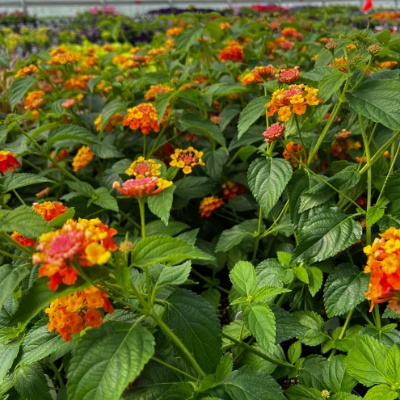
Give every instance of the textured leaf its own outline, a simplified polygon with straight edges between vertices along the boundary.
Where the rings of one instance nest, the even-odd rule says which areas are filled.
[[[335,268],[328,278],[324,290],[324,302],[327,314],[329,318],[347,313],[366,299],[364,293],[368,290],[369,276],[351,264],[344,264]]]
[[[155,100],[154,105],[156,109],[158,117],[158,123],[160,124],[163,118],[167,108],[170,100],[175,94],[175,92],[171,91],[167,92],[158,94]]]
[[[380,205],[376,205],[371,207],[370,207],[367,212],[366,217],[367,224],[371,226],[378,222],[384,215],[385,213],[385,206]]]
[[[114,400],[119,400],[122,393],[128,384],[136,378],[154,353],[154,339],[151,333],[140,325],[114,321],[109,323],[107,322],[98,328],[90,331],[84,336],[73,351],[68,370],[68,400],[87,400],[91,399]]]
[[[299,311],[292,314],[297,320],[306,330],[298,336],[298,337],[303,344],[310,346],[315,346],[320,344],[329,337],[324,331],[324,322],[321,316],[315,312],[309,311]]]
[[[83,127],[75,125],[70,124],[61,126],[53,130],[49,135],[47,143],[47,147],[48,149],[55,144],[59,142],[68,140],[82,144],[96,143],[100,144],[98,138],[91,132],[87,129]]]
[[[214,261],[214,257],[180,239],[164,236],[150,236],[143,239],[134,247],[131,262],[137,266],[143,267],[159,263],[174,265],[189,259],[195,260]]]
[[[53,182],[52,181],[44,177],[28,173],[13,173],[15,174],[10,174],[5,177],[3,184],[3,191],[6,192],[30,185],[49,182]]]
[[[378,385],[373,387],[365,394],[364,399],[365,400],[391,400],[398,399],[398,394],[396,391],[392,391],[390,387],[386,385]]]
[[[173,201],[173,194],[176,188],[175,186],[171,186],[160,193],[154,196],[150,196],[147,201],[148,206],[151,212],[158,217],[163,221],[165,225],[169,225],[168,224],[169,219]]]
[[[229,275],[234,288],[243,296],[248,296],[253,293],[256,287],[256,275],[254,267],[250,262],[244,261],[239,261],[234,267],[231,271]]]
[[[12,366],[16,357],[17,357],[21,344],[21,340],[15,340],[8,343],[2,341],[0,344],[0,383],[6,377],[7,373]]]
[[[172,267],[164,267],[160,275],[157,280],[156,285],[159,288],[170,285],[180,285],[184,283],[188,279],[191,269],[191,262],[187,261],[181,265]]]
[[[318,86],[319,91],[318,96],[325,101],[329,99],[334,93],[336,93],[341,86],[345,82],[347,75],[339,71],[334,70],[331,74],[325,76],[319,81]]]
[[[110,194],[108,189],[104,187],[100,187],[95,190],[95,200],[93,200],[93,203],[104,209],[109,210],[111,210],[117,212],[119,211],[119,209],[117,201],[114,196]]]
[[[248,103],[241,113],[239,118],[238,129],[238,138],[240,139],[243,134],[250,128],[250,126],[254,124],[266,110],[265,104],[269,101],[269,97],[261,97],[254,99]]]
[[[201,198],[209,194],[213,188],[213,184],[209,177],[185,176],[185,178],[175,182],[176,187],[175,194],[176,196],[181,197],[188,200],[195,198]]]
[[[299,382],[304,385],[308,387],[312,387],[321,390],[325,389],[325,382],[324,384],[322,373],[327,360],[321,356],[317,355],[311,355],[305,359],[299,372]]]
[[[203,156],[203,160],[205,164],[205,168],[207,175],[213,178],[218,178],[223,170],[223,169],[227,162],[229,157],[229,153],[225,147],[221,147],[216,150],[205,151]]]
[[[386,365],[387,373],[386,375],[387,381],[390,385],[394,385],[398,387],[400,386],[400,353],[398,348],[397,345],[393,345],[389,352],[388,356],[386,360]]]
[[[257,231],[258,220],[254,219],[245,221],[229,229],[223,231],[218,240],[215,252],[225,252],[229,250],[236,245],[240,244],[246,236],[253,236],[253,233]]]
[[[297,342],[292,343],[289,348],[288,351],[288,358],[289,362],[293,364],[300,358],[302,350],[301,342],[299,341],[295,341]]]
[[[365,386],[369,387],[374,385],[386,383],[386,359],[389,353],[389,349],[383,344],[374,338],[364,335],[358,335],[353,345],[349,350],[348,355],[344,361],[344,365],[351,376]]]
[[[282,159],[274,158],[264,159],[258,158],[250,166],[248,172],[248,184],[253,195],[262,209],[266,217],[275,205],[283,192],[292,175],[292,168],[289,162]]]
[[[314,388],[309,388],[299,384],[289,387],[285,392],[285,394],[289,400],[322,400],[321,391]]]
[[[28,76],[23,78],[15,79],[10,87],[9,98],[11,109],[14,109],[15,105],[24,97],[26,93],[36,80],[35,76]]]
[[[276,326],[274,314],[266,303],[257,303],[256,304],[248,305],[244,307],[243,312],[243,319],[246,325],[252,334],[256,339],[258,343],[263,349],[268,351],[275,343],[276,331]]]
[[[295,337],[297,338],[304,334],[308,329],[298,321],[293,314],[275,305],[271,304],[270,307],[274,314],[276,322],[276,343],[281,343],[285,341],[289,340]]]
[[[4,265],[0,267],[0,280],[1,284],[0,299],[0,309],[2,308],[7,298],[11,296],[16,288],[17,288],[19,284],[25,277],[29,275],[30,272],[28,268],[17,267],[13,267],[9,265]]]
[[[359,240],[362,234],[362,230],[361,225],[350,216],[345,215],[337,209],[326,209],[310,217],[298,234],[299,243],[294,252],[293,257],[296,262],[304,261],[310,263],[321,261],[333,256],[347,248]]]
[[[386,185],[384,191],[385,196],[392,202],[396,202],[400,200],[400,170],[397,170],[388,177]]]
[[[120,100],[121,99],[115,99],[110,102],[106,104],[101,113],[102,129],[107,125],[110,120],[116,113],[126,109],[128,107],[128,103]]]
[[[350,107],[360,114],[393,130],[400,130],[400,99],[398,95],[400,88],[400,82],[396,80],[374,80],[363,83],[359,86],[354,93],[347,92],[346,96],[349,103]]]
[[[323,373],[323,378],[327,388],[334,392],[351,392],[354,387],[358,382],[348,374],[344,365],[344,360],[345,356],[341,355],[332,358],[325,363]]]
[[[309,267],[307,269],[309,280],[309,289],[312,296],[314,297],[317,292],[319,291],[322,286],[323,280],[323,276],[322,272],[319,268],[315,267]]]
[[[50,231],[49,226],[45,219],[40,215],[35,212],[31,207],[24,206],[20,206],[9,213],[4,218],[0,220],[0,229],[6,232],[11,232],[16,231],[27,237],[36,238],[42,234]]]
[[[214,373],[220,361],[221,355],[221,351],[222,337],[220,324],[215,310],[208,301],[190,291],[182,289],[176,289],[166,300],[168,304],[164,318],[168,325],[174,332],[193,355],[199,365],[205,373]]]
[[[9,69],[9,56],[5,53],[1,54],[0,55],[0,67],[2,67],[6,69]]]
[[[197,27],[190,29],[186,30],[178,35],[175,41],[176,42],[177,50],[181,50],[188,51],[198,40],[202,34],[203,32],[203,28],[201,27]]]
[[[89,183],[81,181],[66,181],[67,185],[73,190],[80,194],[86,197],[90,197],[94,195],[95,191],[95,190]]]

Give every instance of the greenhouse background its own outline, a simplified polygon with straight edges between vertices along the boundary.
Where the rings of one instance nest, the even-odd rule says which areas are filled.
[[[118,12],[133,17],[150,11],[168,7],[173,7],[185,9],[192,6],[199,8],[210,8],[217,9],[241,7],[258,3],[251,0],[228,0],[224,1],[204,0],[198,3],[182,0],[67,0],[68,6],[65,6],[66,2],[62,0],[0,0],[0,12],[24,11],[30,14],[42,17],[51,16],[72,16],[80,12],[84,12],[93,7],[102,7],[106,6],[115,7]],[[286,0],[270,1],[269,4],[273,4],[291,8],[294,7],[335,5],[344,3],[343,1],[337,0],[302,0],[298,1]],[[380,7],[384,7],[398,9],[399,0],[374,0],[375,8]],[[349,0],[344,4],[363,7],[364,0]]]

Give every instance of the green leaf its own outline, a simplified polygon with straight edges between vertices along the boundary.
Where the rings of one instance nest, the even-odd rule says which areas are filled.
[[[128,107],[128,103],[120,100],[121,99],[115,99],[110,102],[106,104],[101,113],[102,127],[103,130],[110,120],[116,113],[126,109]]]
[[[65,343],[61,336],[57,333],[49,332],[46,324],[38,328],[30,330],[24,340],[22,344],[22,352],[21,357],[19,360],[19,364],[26,365],[39,361],[51,354],[61,347]]]
[[[177,50],[182,50],[187,51],[196,43],[203,33],[203,27],[197,27],[190,29],[186,30],[178,35],[175,40],[176,44]]]
[[[240,244],[246,236],[252,236],[257,230],[258,220],[256,219],[245,221],[229,229],[223,231],[219,238],[215,251],[218,252],[225,252],[229,250],[236,245]]]
[[[322,272],[319,268],[315,267],[309,267],[307,269],[309,280],[309,290],[312,296],[314,297],[317,292],[319,291],[322,286],[323,280],[323,274]]]
[[[344,365],[344,361],[345,357],[343,354],[339,356],[335,356],[329,360],[324,364],[323,377],[326,387],[334,392],[351,392],[354,387],[358,382],[348,374]]]
[[[17,267],[13,267],[9,265],[4,265],[0,267],[0,280],[1,284],[0,299],[0,309],[2,308],[5,302],[13,293],[23,279],[30,274],[29,268]]]
[[[274,207],[284,190],[292,175],[292,168],[289,162],[282,159],[274,158],[265,159],[259,158],[254,161],[250,166],[248,172],[248,183],[251,191],[261,208],[266,218],[273,207]]]
[[[285,341],[289,340],[295,337],[297,338],[304,334],[307,330],[295,317],[293,314],[271,303],[270,307],[274,314],[276,322],[276,343],[281,343]]]
[[[21,366],[18,368],[13,376],[13,380],[14,386],[19,395],[24,399],[35,400],[51,400],[50,389],[48,385],[47,380],[39,363],[35,363],[33,364]]]
[[[388,356],[386,360],[386,364],[387,374],[386,373],[387,382],[391,385],[398,387],[400,386],[400,353],[398,348],[397,345],[393,345],[390,350]]]
[[[137,323],[133,324],[113,321],[114,322],[106,322],[98,328],[90,331],[84,336],[73,351],[68,370],[68,400],[96,399],[109,400],[119,400],[122,393],[129,383],[135,379],[140,373],[153,354],[155,345],[153,336],[149,331]]]
[[[224,147],[226,146],[226,141],[224,136],[220,130],[217,125],[213,124],[210,120],[203,118],[197,113],[188,113],[183,116],[176,121],[177,126],[179,130],[194,133],[207,138],[211,141],[214,141]]]
[[[239,261],[230,272],[229,276],[234,288],[243,296],[247,296],[252,295],[256,287],[256,275],[254,267],[250,262],[244,261]]]
[[[0,67],[2,67],[6,69],[9,69],[9,56],[5,53],[1,54],[0,55]]]
[[[149,197],[147,201],[148,206],[151,212],[158,217],[163,221],[165,225],[169,225],[168,224],[169,219],[173,201],[173,194],[176,188],[175,186],[171,186],[160,193],[156,195]]]
[[[326,101],[335,93],[339,90],[341,86],[347,79],[347,75],[339,71],[334,70],[331,74],[325,76],[319,81],[318,86],[319,91],[318,92],[318,96],[322,99]]]
[[[333,256],[349,247],[361,238],[362,230],[361,225],[350,216],[344,214],[337,209],[324,209],[308,218],[308,220],[298,234],[299,243],[294,252],[293,259],[298,262],[302,261],[310,263],[321,261]]]
[[[214,262],[214,257],[193,246],[182,240],[175,238],[164,236],[155,236],[157,235],[143,238],[133,249],[131,261],[135,266],[144,267],[155,264],[160,263],[164,264],[175,265],[189,259]]]
[[[375,122],[378,122],[392,130],[400,130],[400,99],[398,95],[400,88],[400,82],[396,80],[374,80],[363,83],[359,86],[354,93],[347,92],[346,95],[350,107],[363,116],[364,116]]]
[[[5,377],[12,366],[19,352],[20,347],[21,343],[21,339],[15,340],[8,343],[1,342],[0,345],[0,382],[2,382]]]
[[[16,231],[27,237],[36,238],[42,234],[50,231],[49,226],[45,219],[40,215],[35,212],[31,207],[21,206],[13,210],[0,220],[0,228],[2,231],[9,232]]]
[[[182,198],[189,200],[195,198],[201,198],[207,195],[211,192],[214,185],[209,177],[185,176],[184,179],[179,180],[175,182],[176,189],[175,191],[175,195]]]
[[[386,367],[386,360],[389,353],[389,349],[384,344],[373,338],[365,335],[358,335],[348,353],[348,355],[344,361],[344,365],[350,375],[362,384],[368,387],[379,384],[385,384],[387,381],[386,376],[387,372]]]
[[[366,299],[364,293],[368,290],[369,276],[351,264],[342,264],[344,265],[337,266],[329,276],[325,285],[324,292],[324,302],[327,314],[329,318],[347,313]]]
[[[323,397],[321,395],[321,391],[314,388],[309,388],[305,386],[298,384],[288,388],[285,392],[285,394],[289,400],[323,400]]]
[[[75,208],[73,207],[71,207],[66,210],[66,211],[50,221],[48,221],[48,225],[52,228],[59,228],[69,219],[73,218],[75,214]]]
[[[181,222],[175,221],[171,221],[167,227],[161,220],[156,220],[146,224],[146,232],[147,236],[162,235],[169,236],[173,236],[189,228],[189,226]]]
[[[301,265],[298,266],[293,268],[293,271],[297,279],[298,279],[302,282],[306,283],[307,285],[309,282],[309,276],[306,268],[305,268]]]
[[[263,349],[268,351],[275,343],[276,331],[276,326],[274,314],[266,303],[256,303],[254,304],[245,306],[243,309],[243,319],[247,327],[256,339],[258,343]]]
[[[108,189],[104,187],[100,187],[100,188],[95,189],[95,200],[92,202],[102,208],[107,210],[111,210],[117,212],[119,211],[119,209],[117,201],[114,196],[110,194]]]
[[[188,278],[191,271],[191,261],[187,261],[181,265],[177,266],[169,267],[164,267],[158,279],[155,284],[156,288],[161,288],[161,287],[174,285],[175,286],[183,284]]]
[[[194,357],[197,362],[205,373],[214,373],[220,361],[221,355],[221,348],[222,338],[220,324],[215,310],[210,303],[198,295],[190,291],[182,289],[177,289],[165,300],[168,304],[164,317],[166,322]]]
[[[400,170],[397,170],[389,176],[387,180],[386,185],[384,189],[384,194],[390,201],[394,203],[400,200]]]
[[[384,215],[386,206],[379,205],[375,205],[375,206],[370,207],[367,212],[366,217],[367,224],[371,226],[378,222]]]
[[[222,356],[215,373],[215,377],[218,382],[222,382],[223,380],[227,379],[232,372],[233,368],[233,361],[231,353],[227,353]]]
[[[304,385],[308,387],[318,388],[316,389],[322,390],[326,389],[322,376],[323,370],[327,360],[321,356],[317,355],[311,355],[305,359],[299,372],[299,382]]]
[[[300,358],[302,350],[301,342],[299,341],[295,341],[297,342],[292,343],[289,348],[288,351],[288,359],[290,363],[295,364],[298,359]]]
[[[53,182],[52,181],[44,177],[28,173],[15,173],[9,174],[5,177],[3,184],[3,192],[6,192],[30,185],[49,182]]]
[[[95,189],[89,183],[81,181],[66,181],[67,184],[70,188],[78,193],[83,196],[88,197],[92,197],[95,193]]]
[[[92,132],[85,128],[77,125],[70,124],[68,125],[61,126],[53,130],[50,134],[46,145],[48,150],[56,143],[60,146],[59,142],[66,141],[75,142],[81,144],[85,144],[94,143],[101,144],[96,136]]]
[[[240,139],[243,134],[250,128],[250,126],[254,124],[266,110],[265,104],[269,101],[269,97],[264,96],[254,99],[248,103],[241,113],[239,118],[238,129],[238,138]]]
[[[396,391],[392,391],[390,387],[382,384],[383,385],[379,385],[375,386],[368,390],[364,397],[364,400],[393,400],[398,399],[398,394]]]
[[[14,109],[15,105],[24,97],[26,93],[36,80],[35,76],[27,76],[27,77],[16,79],[13,82],[10,88],[9,94],[9,98],[11,109]]]
[[[160,93],[158,94],[154,102],[154,105],[156,109],[158,117],[158,124],[160,124],[163,118],[169,103],[172,97],[174,97],[175,93],[174,91],[168,91],[170,92]]]
[[[239,371],[228,381],[222,385],[225,392],[229,395],[231,399],[244,400],[285,400],[282,390],[276,381],[269,375],[264,374],[264,373],[245,366],[239,369]]]
[[[330,337],[324,332],[324,322],[321,316],[315,312],[309,311],[299,311],[292,314],[302,326],[306,328],[305,332],[297,336],[303,344],[310,346],[317,346]]]
[[[335,394],[331,397],[331,400],[359,400],[360,398],[360,397],[349,393],[339,392]]]
[[[260,287],[255,290],[253,295],[254,299],[253,301],[262,301],[270,297],[274,297],[280,294],[289,292],[292,290],[288,289],[279,287],[266,286],[262,286],[264,287]]]
[[[205,151],[203,156],[203,160],[205,164],[205,168],[207,175],[213,178],[218,178],[221,174],[225,165],[229,157],[229,152],[225,147],[221,147],[216,150],[209,149]]]

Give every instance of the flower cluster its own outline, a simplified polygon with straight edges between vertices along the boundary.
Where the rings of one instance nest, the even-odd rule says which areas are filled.
[[[47,202],[39,203],[33,203],[32,206],[33,210],[44,217],[46,221],[50,221],[62,214],[69,209],[60,202],[55,202],[45,201]]]
[[[256,83],[261,83],[265,81],[273,78],[276,72],[276,68],[271,65],[267,65],[269,66],[260,66],[256,67],[249,73],[244,76],[241,80],[242,85],[245,86],[250,85]]]
[[[123,119],[123,118],[122,114],[118,113],[116,113],[110,118],[109,122],[105,125],[104,130],[108,133],[110,133],[114,127],[118,126],[118,125]],[[94,123],[97,132],[100,132],[102,127],[102,114],[99,114]]]
[[[379,303],[389,301],[389,307],[395,311],[400,313],[400,307],[398,301],[400,297],[400,230],[391,227],[381,234],[381,238],[376,238],[372,245],[364,247],[364,251],[368,258],[367,264],[364,270],[365,273],[371,273],[369,286],[369,290],[365,294],[367,298],[371,301],[371,311],[375,303]]]
[[[34,64],[30,64],[29,66],[23,67],[16,73],[15,77],[19,78],[20,77],[25,77],[31,75],[33,75],[38,69]]]
[[[94,156],[94,154],[88,146],[82,146],[78,151],[74,158],[72,163],[73,169],[74,172],[78,172],[78,171],[86,166],[93,160]]]
[[[201,217],[210,217],[213,211],[218,208],[222,206],[224,203],[223,199],[220,198],[216,196],[209,196],[211,197],[207,197],[203,198],[200,204],[199,208],[199,212]]]
[[[146,101],[153,100],[159,95],[157,94],[169,92],[173,90],[173,88],[172,87],[160,84],[156,85],[151,85],[149,90],[145,93],[144,98]]]
[[[127,110],[128,114],[124,117],[123,124],[125,126],[129,126],[130,129],[135,130],[141,129],[142,134],[148,135],[152,131],[159,132],[160,128],[158,121],[158,115],[156,110],[154,106],[150,103],[143,103]]]
[[[284,151],[283,152],[283,156],[285,160],[290,161],[293,167],[296,168],[301,164],[306,164],[308,153],[303,147],[302,144],[296,144],[293,142],[289,142],[286,146]],[[316,154],[313,161],[318,157]]]
[[[180,149],[175,149],[175,152],[171,156],[172,161],[170,162],[170,166],[174,166],[182,169],[184,174],[189,174],[192,172],[192,168],[197,165],[203,166],[206,164],[202,160],[203,152],[195,150],[191,145],[186,150]]]
[[[11,238],[17,242],[24,247],[35,247],[36,243],[34,239],[26,237],[20,233],[15,231],[11,234]]]
[[[0,151],[0,172],[4,174],[8,171],[14,171],[17,166],[20,167],[21,165],[17,159],[15,154],[9,151]]]
[[[52,332],[57,331],[62,336],[65,341],[71,341],[72,335],[78,333],[88,327],[97,328],[103,323],[103,314],[97,309],[102,309],[108,313],[113,313],[114,310],[105,293],[92,286],[76,293],[61,297],[53,301],[45,311],[49,318],[48,331]]]
[[[245,186],[241,184],[232,182],[233,181],[225,181],[221,186],[223,191],[223,195],[224,199],[229,200],[235,197],[237,196],[235,195],[242,194],[245,190]]]
[[[126,174],[130,176],[134,175],[136,179],[139,179],[149,177],[159,176],[161,173],[160,169],[162,164],[157,163],[151,159],[147,160],[142,156],[137,159],[137,160],[133,162],[130,166],[125,172]]]
[[[279,139],[283,134],[285,129],[285,125],[278,122],[273,124],[269,127],[263,132],[263,136],[265,137],[264,141],[268,143],[270,143],[274,141]]]
[[[267,110],[267,116],[272,116],[276,113],[278,113],[278,121],[287,122],[290,118],[292,114],[300,115],[304,114],[308,106],[314,106],[319,104],[323,101],[317,96],[319,90],[302,84],[300,85],[290,85],[288,89],[277,89],[272,95],[271,101],[266,104]]]
[[[65,47],[62,46],[55,49],[50,52],[51,59],[48,62],[49,65],[64,65],[69,63],[73,63],[77,61],[81,58],[80,54],[68,51]]]
[[[25,109],[28,110],[34,110],[39,108],[43,103],[44,102],[43,97],[45,93],[41,90],[36,90],[38,91],[33,91],[28,93],[25,99]]]
[[[300,67],[296,66],[293,68],[281,69],[276,75],[276,77],[279,83],[290,84],[294,83],[295,82],[299,79],[300,71],[299,73],[299,68]]]
[[[219,60],[223,62],[230,61],[228,60],[235,62],[243,62],[245,61],[244,57],[243,48],[237,41],[230,41],[226,47],[219,53]]]
[[[120,182],[116,181],[113,184],[113,188],[117,190],[120,194],[131,197],[135,197],[140,198],[155,195],[161,193],[165,189],[172,186],[173,182],[154,176],[152,177],[148,177],[136,179],[131,179],[123,182],[121,187]]]
[[[79,219],[78,221],[70,219],[63,225],[61,229],[41,235],[39,239],[39,243],[37,247],[38,252],[33,254],[32,261],[34,264],[38,263],[43,265],[39,269],[39,277],[47,276],[51,279],[48,284],[51,290],[57,290],[59,284],[62,283],[73,286],[79,274],[73,265],[79,265],[82,267],[88,267],[105,264],[111,256],[111,251],[115,251],[118,247],[112,238],[118,231],[105,225],[98,219]]]

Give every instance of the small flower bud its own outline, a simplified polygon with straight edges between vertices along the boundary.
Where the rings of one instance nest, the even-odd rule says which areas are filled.
[[[265,138],[264,142],[270,143],[280,138],[282,135],[284,131],[285,127],[285,125],[280,123],[276,123],[272,125],[262,134]]]
[[[371,45],[367,48],[368,53],[371,53],[369,54],[374,55],[381,51],[381,47],[379,45],[375,44]]]
[[[338,44],[334,41],[332,40],[330,40],[326,43],[325,48],[332,51],[333,50],[337,47]]]
[[[348,139],[351,135],[351,132],[346,130],[347,129],[342,129],[342,131],[334,135],[337,140],[344,140]]]

